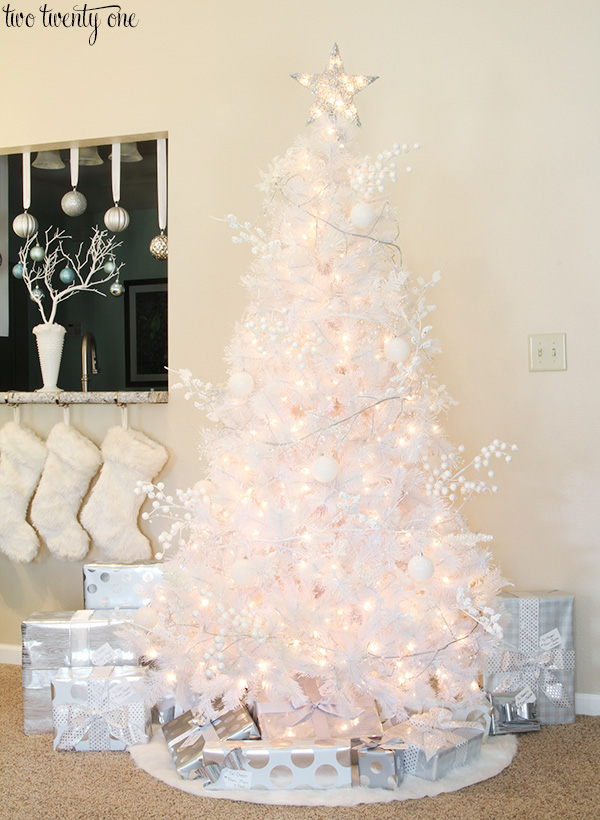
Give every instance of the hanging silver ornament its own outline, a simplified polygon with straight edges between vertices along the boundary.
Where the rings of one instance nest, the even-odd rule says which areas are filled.
[[[87,200],[85,196],[74,188],[73,190],[66,193],[61,200],[61,208],[66,215],[72,217],[77,217],[81,215],[86,211],[87,205]]]
[[[35,217],[25,211],[24,213],[17,215],[13,221],[13,230],[20,238],[27,238],[35,234],[38,229],[38,224]]]
[[[44,298],[45,294],[40,288],[36,286],[31,292],[30,297],[32,301],[39,302]]]
[[[29,255],[31,259],[35,262],[40,262],[44,259],[45,255],[45,251],[43,247],[38,244],[31,248]]]
[[[166,260],[168,256],[168,239],[162,230],[161,233],[153,238],[150,243],[149,248],[152,255],[157,259],[162,260]]]
[[[122,295],[124,291],[124,287],[123,286],[118,279],[111,284],[110,289],[111,294],[115,297],[118,297]]]
[[[123,208],[117,205],[115,205],[106,211],[104,218],[105,227],[114,232],[120,232],[126,229],[130,221],[129,213]]]

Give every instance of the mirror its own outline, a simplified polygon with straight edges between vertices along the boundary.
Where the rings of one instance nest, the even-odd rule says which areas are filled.
[[[115,262],[122,265],[118,278],[123,287],[121,295],[112,295],[111,289],[114,279],[99,286],[104,296],[91,292],[78,292],[58,305],[56,321],[66,328],[58,381],[59,389],[71,391],[82,391],[82,350],[87,349],[88,391],[167,390],[167,259],[156,259],[149,251],[150,241],[159,234],[157,194],[157,142],[155,138],[142,138],[127,144],[124,137],[122,145],[119,205],[129,213],[129,226],[117,233],[108,231],[104,223],[104,214],[113,204],[111,168],[111,145],[100,142],[80,148],[78,190],[88,200],[85,212],[78,216],[67,215],[60,206],[63,195],[72,190],[69,146],[31,152],[31,205],[27,211],[38,220],[38,244],[45,246],[45,231],[50,227],[63,229],[70,238],[64,242],[65,251],[73,256],[81,244],[85,255],[95,226],[120,243],[115,252]],[[40,313],[24,282],[11,274],[25,240],[16,235],[12,226],[14,218],[23,212],[23,186],[22,153],[14,153],[6,157],[5,168],[9,183],[0,190],[9,214],[1,228],[5,249],[2,271],[8,286],[8,335],[0,336],[0,390],[35,391],[43,385],[33,329],[41,320]],[[101,162],[93,165],[80,164],[84,152],[96,152]],[[92,353],[95,348],[98,373],[93,373]],[[53,283],[60,288],[65,286],[58,279],[59,264]]]

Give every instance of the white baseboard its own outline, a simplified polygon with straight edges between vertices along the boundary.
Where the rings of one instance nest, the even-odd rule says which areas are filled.
[[[5,664],[10,664],[21,665],[21,645],[0,644],[0,663]]]
[[[599,716],[600,714],[600,695],[596,694],[580,694],[576,693],[575,698],[576,714]]]
[[[577,693],[575,696],[576,713],[583,715],[600,716],[600,694],[593,694]],[[0,663],[21,665],[21,645],[0,644]]]

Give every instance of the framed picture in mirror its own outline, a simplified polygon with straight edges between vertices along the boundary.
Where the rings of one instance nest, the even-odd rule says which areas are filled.
[[[155,387],[163,389],[168,385],[167,362],[167,278],[162,278],[124,281],[125,311],[125,323],[126,381],[127,387]]]

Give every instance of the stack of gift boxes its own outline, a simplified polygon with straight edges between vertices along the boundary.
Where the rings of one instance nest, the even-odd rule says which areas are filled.
[[[131,628],[135,610],[149,603],[152,587],[161,578],[161,565],[155,561],[137,565],[91,564],[84,566],[84,609],[73,612],[32,613],[22,624],[22,675],[24,730],[26,734],[54,732],[54,749],[84,751],[123,750],[133,743],[148,742],[151,730],[150,712],[145,703],[145,668],[139,665]]]
[[[491,704],[490,708],[432,708],[395,725],[382,717],[373,700],[364,698],[351,709],[324,691],[323,680],[299,676],[300,705],[263,694],[255,703],[227,710],[217,701],[210,721],[198,708],[181,713],[174,702],[164,701],[155,712],[180,777],[203,780],[206,789],[320,789],[359,786],[392,789],[399,788],[406,774],[434,781],[477,758],[488,734],[538,730],[540,725],[574,721],[573,597],[557,592],[505,594],[506,621],[502,646],[489,658],[483,682]],[[139,665],[131,625],[136,609],[150,603],[153,587],[161,580],[162,564],[146,562],[137,565],[93,564],[84,565],[84,611],[33,614],[22,624],[24,733],[53,732],[55,750],[120,750],[151,739],[151,713],[145,702],[145,667]]]

